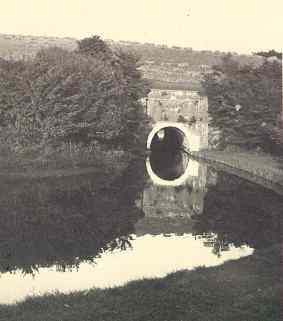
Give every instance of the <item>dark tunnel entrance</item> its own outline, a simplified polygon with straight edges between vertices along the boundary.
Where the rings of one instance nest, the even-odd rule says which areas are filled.
[[[179,177],[185,172],[187,155],[184,151],[183,147],[185,136],[183,132],[179,129],[175,127],[166,127],[159,130],[154,136],[151,143],[150,148],[151,152],[150,157],[150,161],[151,167],[154,173],[161,178],[167,180],[174,180]]]
[[[184,134],[180,129],[173,127],[167,127],[160,129],[154,136],[152,140],[150,148],[152,152],[153,151],[163,149],[170,150],[177,149],[181,149],[183,145],[184,141]]]

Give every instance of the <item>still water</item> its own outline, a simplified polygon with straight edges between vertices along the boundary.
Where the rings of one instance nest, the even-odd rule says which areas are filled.
[[[151,154],[147,160],[139,159],[132,161],[125,171],[114,177],[97,177],[97,174],[60,178],[49,178],[38,180],[9,181],[1,183],[0,198],[1,211],[0,220],[0,303],[12,303],[23,300],[28,296],[58,291],[67,293],[76,290],[87,290],[92,287],[103,288],[123,285],[129,281],[145,278],[160,277],[184,269],[193,269],[199,266],[214,266],[252,254],[255,251],[280,242],[280,217],[283,203],[282,197],[267,189],[190,159],[183,151],[176,151],[167,156]]]

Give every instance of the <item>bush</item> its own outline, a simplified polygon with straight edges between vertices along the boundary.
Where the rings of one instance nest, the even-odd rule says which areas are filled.
[[[44,159],[54,152],[69,146],[80,146],[79,149],[87,159],[92,156],[86,154],[95,142],[102,145],[107,145],[109,149],[128,149],[134,146],[141,145],[141,137],[147,125],[147,119],[139,99],[147,94],[148,88],[138,68],[138,59],[129,53],[112,51],[98,36],[81,40],[77,51],[71,52],[58,48],[50,48],[39,51],[35,57],[28,61],[0,61],[0,138],[8,143],[10,152],[15,152],[22,155],[34,151]],[[76,151],[72,150],[70,157],[74,157]]]
[[[222,143],[224,146],[229,144],[242,146],[248,149],[253,149],[259,146],[266,149],[266,135],[262,127],[266,126],[275,127],[277,122],[278,115],[282,113],[282,65],[280,60],[276,59],[267,59],[259,66],[248,65],[242,66],[229,55],[223,59],[222,63],[214,67],[213,72],[205,75],[203,83],[204,93],[208,96],[209,112],[211,118],[210,125],[214,128],[220,130],[222,134]]]

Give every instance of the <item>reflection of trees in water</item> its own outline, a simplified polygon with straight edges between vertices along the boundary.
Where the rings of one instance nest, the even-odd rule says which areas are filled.
[[[4,272],[19,269],[26,273],[33,273],[40,267],[48,267],[55,264],[61,270],[78,266],[81,261],[92,261],[104,251],[118,249],[123,250],[130,246],[131,240],[130,234],[134,233],[134,224],[144,213],[136,207],[135,202],[144,186],[144,161],[138,161],[129,166],[124,173],[110,182],[108,177],[100,178],[96,175],[65,180],[61,179],[53,180],[31,181],[15,186],[11,184],[0,200],[1,211],[0,222],[0,271]]]
[[[280,222],[283,205],[283,201],[282,197],[269,190],[261,186],[253,184],[235,176],[219,172],[216,186],[210,186],[205,197],[203,213],[195,216],[194,231],[195,235],[203,235],[207,246],[212,246],[216,254],[220,254],[220,252],[229,248],[229,243],[235,246],[248,245],[256,249],[260,249],[279,242],[281,237]]]
[[[111,241],[108,245],[108,249],[111,251],[113,251],[117,249],[117,248],[122,250],[126,250],[128,248],[132,248],[132,245],[130,241],[133,240],[132,236],[128,235],[124,236],[122,236],[115,239]]]
[[[220,257],[222,252],[231,250],[230,249],[231,242],[230,244],[229,241],[224,239],[220,239],[217,234],[211,233],[201,232],[197,232],[201,234],[199,235],[194,236],[197,238],[197,237],[202,239],[204,240],[203,243],[204,246],[212,248],[212,253]],[[197,233],[195,227],[195,225],[193,230],[195,235]]]

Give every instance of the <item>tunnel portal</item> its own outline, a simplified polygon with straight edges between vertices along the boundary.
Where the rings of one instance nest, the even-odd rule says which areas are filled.
[[[180,177],[185,172],[186,166],[184,160],[184,155],[185,151],[184,146],[184,141],[186,140],[185,133],[178,128],[174,126],[167,126],[155,131],[150,144],[150,149],[151,153],[149,158],[152,171],[159,177],[166,180],[174,180]]]
[[[147,141],[147,150],[151,150],[157,146],[158,144],[162,142],[164,146],[169,146],[174,147],[175,143],[175,148],[183,146],[184,149],[189,150],[189,136],[190,136],[188,127],[185,124],[173,122],[168,122],[162,121],[156,123],[151,131],[148,136]]]
[[[179,129],[175,127],[165,127],[161,129],[153,136],[150,147],[151,151],[160,151],[165,150],[167,151],[174,150],[178,149],[179,150],[183,148],[183,145],[185,136],[183,132]]]

